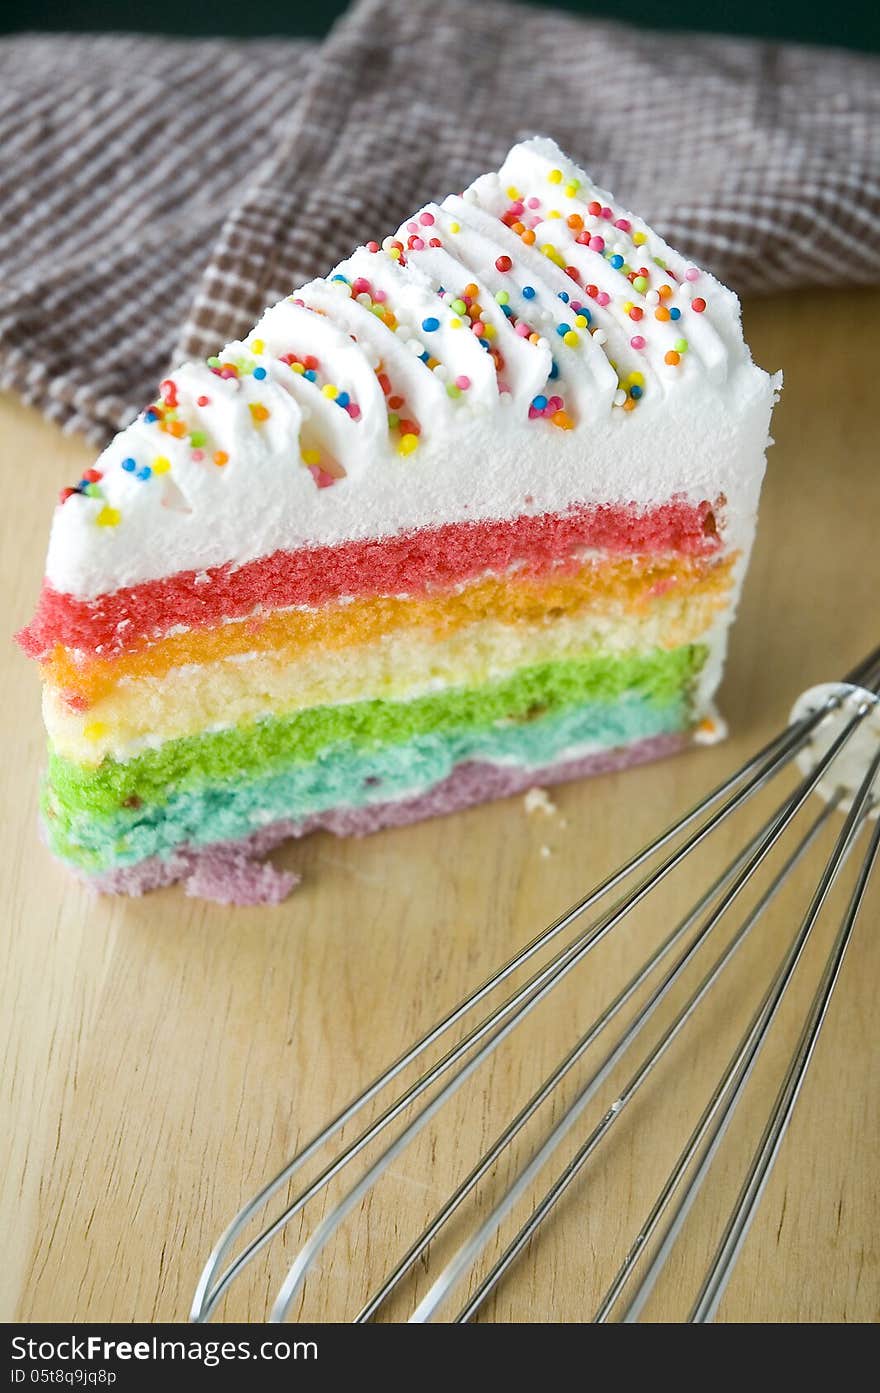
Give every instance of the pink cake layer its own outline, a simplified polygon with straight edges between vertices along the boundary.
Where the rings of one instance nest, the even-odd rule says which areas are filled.
[[[339,836],[363,836],[388,827],[396,827],[455,812],[483,802],[520,794],[537,785],[545,786],[618,771],[675,753],[690,743],[688,733],[662,735],[535,769],[526,769],[476,761],[461,763],[446,779],[412,798],[354,808],[336,807],[299,821],[279,821],[240,840],[203,847],[180,847],[168,858],[153,858],[87,879],[90,886],[103,893],[139,895],[181,880],[189,896],[238,905],[279,904],[301,880],[296,873],[275,868],[264,858],[282,842],[322,829]]]
[[[120,589],[89,600],[58,592],[45,582],[34,620],[17,637],[30,657],[45,658],[57,644],[110,658],[181,625],[203,629],[230,618],[243,618],[262,606],[264,610],[295,606],[317,607],[341,597],[412,594],[459,585],[489,571],[502,575],[516,563],[538,574],[588,548],[619,555],[672,552],[688,556],[708,556],[721,547],[714,505],[677,498],[644,511],[631,504],[583,505],[564,513],[477,522],[458,522],[388,538],[354,541],[275,554],[237,567],[229,564],[203,572],[189,571]]]

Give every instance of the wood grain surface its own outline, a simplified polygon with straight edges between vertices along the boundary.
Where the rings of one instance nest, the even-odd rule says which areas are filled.
[[[318,835],[279,854],[304,875],[301,889],[280,909],[226,909],[189,900],[176,888],[135,901],[95,898],[51,860],[36,836],[36,805],[43,750],[36,672],[8,642],[3,649],[3,1068],[0,1316],[25,1320],[185,1320],[199,1270],[217,1235],[241,1202],[344,1102],[487,973],[775,732],[801,688],[842,674],[879,640],[877,551],[880,497],[876,426],[880,357],[872,331],[880,294],[800,294],[747,305],[745,326],[758,362],[786,371],[754,555],[720,700],[732,732],[729,742],[644,769],[554,790],[555,814],[526,813],[522,798],[356,842]],[[877,1319],[880,1223],[879,884],[872,885],[795,1118],[718,1317],[728,1321],[863,1321]],[[479,1316],[498,1321],[589,1320],[795,929],[823,857],[819,846],[807,856],[709,999]],[[772,806],[761,801],[729,822],[642,911],[611,935],[454,1100],[332,1243],[293,1314],[324,1320],[350,1316],[519,1104]],[[808,952],[726,1142],[644,1318],[683,1319],[732,1203],[813,991],[834,924],[831,915]],[[29,618],[40,580],[53,493],[90,461],[92,452],[8,398],[0,406],[3,506],[2,580],[7,632]],[[263,1319],[272,1287],[327,1204],[319,1199],[259,1261],[223,1307],[228,1317]],[[567,1159],[642,1056],[638,1047],[608,1083],[562,1153]],[[484,1213],[512,1163],[504,1161],[460,1219],[457,1235]],[[427,1283],[424,1268],[388,1314],[399,1319]],[[685,996],[674,991],[647,1033],[652,1042]],[[556,1112],[600,1056],[595,1050],[567,1082]],[[509,1239],[543,1188],[537,1186],[501,1233]],[[520,1163],[537,1135],[527,1130],[512,1160]]]

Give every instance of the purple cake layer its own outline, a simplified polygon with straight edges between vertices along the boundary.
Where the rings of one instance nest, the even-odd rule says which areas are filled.
[[[618,771],[676,753],[690,742],[688,733],[660,735],[629,745],[529,769],[475,761],[459,764],[446,779],[414,797],[357,807],[335,807],[297,822],[284,819],[235,841],[200,847],[179,847],[167,858],[154,857],[86,880],[98,892],[137,896],[181,880],[188,895],[220,903],[241,905],[276,904],[285,899],[301,880],[296,873],[276,868],[264,858],[283,842],[321,829],[343,837],[362,836],[390,827],[396,827],[459,811],[485,801],[522,794],[535,785],[550,785]]]

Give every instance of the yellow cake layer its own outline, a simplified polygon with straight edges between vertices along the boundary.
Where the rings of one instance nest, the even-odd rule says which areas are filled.
[[[313,654],[373,643],[389,633],[418,630],[438,641],[487,618],[503,624],[540,623],[548,612],[557,617],[590,611],[620,617],[644,615],[659,595],[673,592],[682,599],[698,594],[723,598],[729,590],[736,553],[715,561],[680,557],[591,559],[548,576],[534,576],[525,572],[486,577],[453,592],[445,591],[418,597],[378,596],[331,604],[318,609],[291,609],[171,635],[113,660],[78,656],[59,646],[43,665],[44,679],[81,710],[107,697],[119,683],[142,679],[160,679],[174,669],[189,665],[205,665],[247,654],[262,653],[285,665]]]
[[[521,667],[551,660],[675,648],[700,640],[725,604],[725,594],[713,588],[706,593],[686,596],[673,587],[654,601],[645,614],[609,615],[592,609],[582,614],[545,613],[537,623],[506,623],[487,618],[439,638],[435,629],[400,629],[346,649],[313,649],[292,662],[286,650],[253,653],[203,665],[177,668],[164,677],[149,676],[121,684],[83,714],[75,712],[49,688],[44,694],[44,716],[53,748],[66,759],[96,765],[108,752],[121,760],[166,740],[311,707],[381,698],[399,700],[448,687],[476,686],[506,676]]]

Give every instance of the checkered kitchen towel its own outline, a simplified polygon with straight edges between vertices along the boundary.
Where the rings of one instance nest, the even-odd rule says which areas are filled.
[[[125,424],[176,358],[207,354],[248,328],[264,306],[344,256],[355,243],[386,234],[420,203],[457,189],[499,163],[512,141],[537,131],[550,135],[674,244],[742,292],[880,280],[880,60],[844,52],[701,36],[662,35],[489,0],[359,0],[323,43],[24,35],[0,41],[0,387],[12,388],[60,423],[100,441]]]

